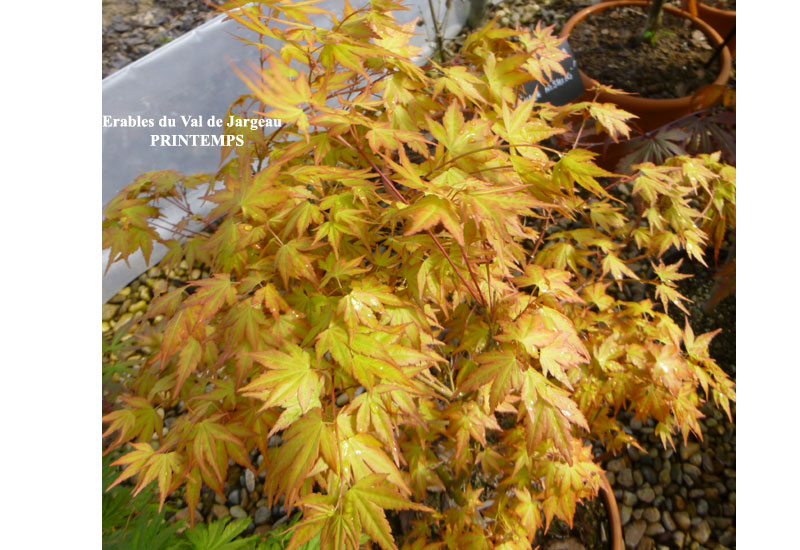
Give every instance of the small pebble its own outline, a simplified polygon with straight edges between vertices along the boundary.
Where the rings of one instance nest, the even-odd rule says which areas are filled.
[[[240,519],[248,518],[247,512],[240,506],[237,505],[230,508],[230,515],[235,518]]]
[[[655,523],[659,521],[661,515],[658,509],[654,507],[649,507],[644,510],[643,517],[649,523]]]
[[[247,469],[244,474],[245,478],[245,484],[247,491],[252,492],[255,490],[255,476],[251,470]]]
[[[254,521],[255,525],[261,525],[265,523],[269,520],[270,516],[270,509],[264,506],[260,506],[255,510]]]
[[[630,547],[636,547],[636,546],[642,538],[647,528],[647,523],[641,519],[627,525],[624,531],[624,539],[626,544]]]
[[[692,537],[703,545],[710,538],[711,532],[711,528],[705,520],[703,520],[691,529],[691,533]]]
[[[638,499],[646,503],[652,503],[655,497],[655,493],[651,487],[647,486],[638,490],[636,494],[637,494]]]

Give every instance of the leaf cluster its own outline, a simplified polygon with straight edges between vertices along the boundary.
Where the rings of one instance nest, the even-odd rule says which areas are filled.
[[[707,353],[713,333],[695,336],[688,323],[681,330],[666,312],[688,300],[677,291],[681,262],[665,262],[667,252],[681,251],[690,261],[705,262],[704,250],[735,224],[735,169],[720,162],[718,155],[683,156],[635,167],[634,176],[622,177],[596,166],[592,153],[556,141],[576,114],[590,118],[612,135],[626,135],[629,116],[612,105],[584,102],[561,107],[519,100],[520,84],[559,73],[557,40],[549,28],[510,31],[489,24],[467,37],[457,64],[413,64],[412,25],[396,25],[390,11],[403,7],[391,0],[373,0],[366,10],[345,9],[341,19],[308,2],[233,2],[230,15],[260,35],[281,41],[280,51],[262,44],[264,67],[242,75],[252,92],[231,107],[231,115],[281,118],[283,127],[248,133],[244,144],[224,150],[222,168],[210,178],[188,177],[170,171],[146,173],[130,185],[105,210],[104,241],[114,261],[162,242],[170,250],[162,263],[165,270],[183,261],[204,263],[213,275],[155,297],[144,319],[162,319],[148,336],[151,352],[103,423],[125,469],[112,485],[134,480],[134,495],[156,483],[160,502],[183,486],[192,521],[202,486],[222,495],[232,462],[267,477],[262,489],[268,501],[303,511],[287,548],[291,550],[318,538],[323,549],[355,549],[367,544],[385,549],[523,549],[557,517],[571,523],[578,502],[596,496],[601,484],[593,444],[614,452],[637,443],[615,420],[620,409],[656,420],[656,432],[668,446],[676,434],[700,436],[700,404],[710,398],[730,414],[734,385]],[[187,233],[192,213],[165,237],[159,200],[177,201],[203,187],[215,208],[203,221],[211,230]],[[311,25],[310,16],[331,17],[328,30]],[[256,465],[250,461],[256,451],[265,459]]]

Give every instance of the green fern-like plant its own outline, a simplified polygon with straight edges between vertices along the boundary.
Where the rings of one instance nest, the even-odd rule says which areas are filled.
[[[131,487],[122,485],[116,486],[110,491],[105,491],[113,482],[118,472],[110,466],[111,458],[106,456],[103,461],[103,486],[104,490],[102,504],[102,544],[104,550],[177,550],[176,532],[183,526],[183,522],[168,524],[165,517],[170,508],[165,508],[159,511],[154,488],[148,487],[133,497]]]
[[[255,541],[260,537],[256,535],[239,539],[235,538],[245,531],[250,523],[250,519],[236,519],[228,524],[229,517],[209,524],[199,524],[185,533],[187,543],[184,548],[195,550],[240,550],[253,549]]]

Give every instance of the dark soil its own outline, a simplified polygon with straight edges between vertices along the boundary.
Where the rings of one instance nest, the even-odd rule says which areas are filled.
[[[703,0],[702,3],[714,8],[731,11],[736,11],[736,0]]]
[[[649,98],[670,98],[681,97],[704,85],[711,84],[719,73],[719,62],[715,61],[708,69],[703,66],[715,50],[704,34],[693,27],[689,21],[664,12],[662,29],[656,36],[654,44],[640,39],[647,19],[645,11],[636,7],[609,9],[592,15],[578,24],[569,37],[569,43],[574,51],[580,67],[587,75],[606,85]]]

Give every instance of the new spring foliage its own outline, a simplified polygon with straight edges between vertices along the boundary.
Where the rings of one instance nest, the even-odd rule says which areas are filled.
[[[616,421],[621,408],[656,420],[656,432],[667,446],[676,435],[700,434],[698,406],[708,398],[728,412],[734,387],[706,351],[713,334],[694,335],[688,323],[681,329],[665,312],[687,300],[676,289],[681,262],[664,263],[662,255],[676,248],[701,263],[708,243],[721,243],[727,227],[735,225],[735,170],[712,156],[673,158],[661,166],[640,165],[632,177],[622,179],[594,165],[593,154],[556,139],[576,118],[616,137],[627,134],[629,115],[608,104],[580,103],[559,107],[518,100],[519,84],[532,79],[547,80],[560,73],[558,41],[548,28],[515,31],[488,25],[469,36],[454,62],[417,66],[408,40],[416,27],[396,25],[390,11],[402,7],[391,0],[373,0],[368,8],[335,16],[307,2],[261,1],[230,13],[245,26],[282,44],[277,52],[263,45],[263,68],[239,70],[252,92],[231,107],[231,116],[281,118],[282,128],[247,131],[244,145],[224,148],[222,169],[210,178],[165,171],[143,174],[107,206],[102,229],[113,262],[140,250],[148,257],[155,241],[168,246],[165,268],[185,260],[205,263],[213,275],[156,297],[146,315],[163,318],[156,330],[141,330],[138,339],[151,351],[114,411],[102,418],[115,448],[126,445],[119,482],[135,477],[137,491],[155,481],[161,500],[181,486],[193,514],[203,485],[222,495],[230,460],[252,470],[266,471],[265,496],[303,512],[289,547],[295,548],[319,534],[323,550],[355,549],[367,541],[382,549],[522,549],[557,516],[571,523],[577,502],[598,494],[600,466],[593,461],[592,441],[614,452],[636,443]],[[182,204],[187,189],[203,188],[216,207],[205,219],[209,231],[188,233],[189,214],[171,240],[158,234],[160,203]],[[176,409],[178,416],[165,432],[159,409]],[[309,15],[330,16],[330,30],[311,26]],[[625,287],[645,289],[642,300],[626,299]],[[620,200],[622,187],[637,200],[637,210]],[[255,448],[266,458],[258,469],[249,458]]]

